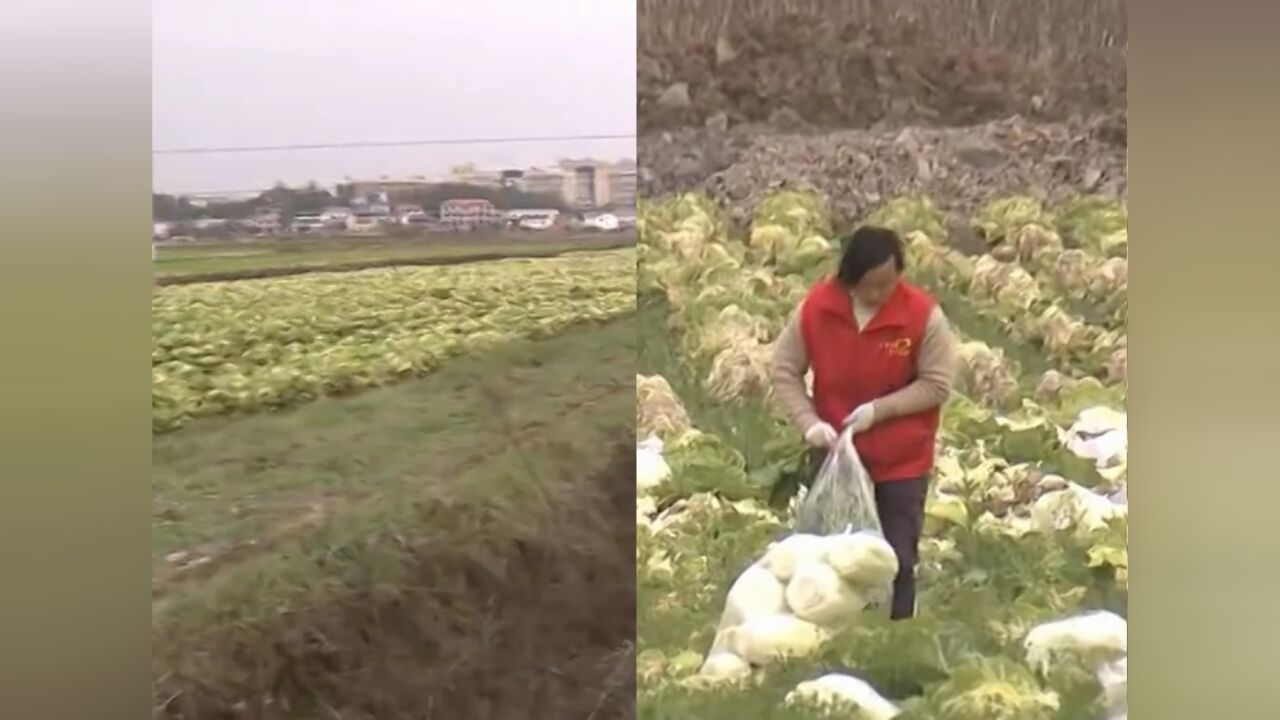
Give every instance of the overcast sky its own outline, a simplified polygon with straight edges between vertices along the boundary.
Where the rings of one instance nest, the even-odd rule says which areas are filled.
[[[153,149],[456,138],[623,134],[635,133],[635,0],[153,0]],[[267,188],[277,181],[333,183],[348,175],[357,178],[434,176],[468,160],[490,167],[547,163],[566,156],[611,158],[634,157],[634,139],[562,143],[340,149],[242,154],[153,156],[153,187],[160,192],[200,192]]]

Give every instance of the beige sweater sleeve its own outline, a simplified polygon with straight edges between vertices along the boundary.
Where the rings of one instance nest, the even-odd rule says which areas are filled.
[[[942,308],[935,307],[924,335],[917,361],[917,378],[908,386],[875,401],[877,422],[896,417],[913,414],[943,404],[949,396],[958,368],[958,358],[954,335]],[[800,327],[798,310],[791,318],[775,343],[772,360],[771,377],[775,402],[796,427],[803,432],[820,420],[807,391],[804,378],[809,369],[809,359]]]
[[[800,311],[796,310],[774,344],[771,371],[771,379],[774,401],[795,426],[803,433],[815,423],[820,421],[806,388],[805,377],[809,369],[809,360],[799,321]]]

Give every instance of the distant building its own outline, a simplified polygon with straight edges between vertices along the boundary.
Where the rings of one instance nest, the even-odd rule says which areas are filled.
[[[389,216],[392,214],[392,207],[382,194],[375,194],[370,196],[361,196],[353,199],[350,210],[354,213],[363,213],[372,215]]]
[[[356,234],[374,234],[383,229],[385,225],[391,223],[392,219],[388,212],[382,212],[382,207],[372,208],[365,207],[353,210],[346,220],[346,227],[349,232]]]
[[[624,160],[612,166],[608,171],[608,199],[607,203],[617,208],[635,208],[637,203],[637,168],[635,162],[630,160]]]
[[[486,187],[510,187],[528,193],[554,197],[567,206],[585,210],[608,206],[634,206],[636,191],[636,168],[633,161],[625,161],[615,165],[592,159],[566,159],[551,167],[531,167],[521,170],[490,171],[478,169],[473,165],[459,166],[450,171],[450,182]]]
[[[302,233],[314,232],[325,229],[327,221],[323,214],[319,213],[302,213],[294,215],[290,227],[293,232]]]
[[[339,186],[339,193],[345,193],[351,197],[365,199],[374,198],[376,202],[385,203],[394,203],[406,200],[417,194],[431,190],[435,184],[425,180],[393,180],[355,181]]]
[[[338,230],[346,229],[348,219],[351,214],[350,208],[334,206],[326,208],[320,213],[320,217],[325,229]]]
[[[571,195],[570,179],[567,173],[559,168],[544,168],[534,167],[525,170],[516,183],[516,187],[523,192],[542,195],[556,198],[562,202],[568,202]]]
[[[632,208],[636,206],[636,166],[633,160],[625,160],[615,164],[589,159],[577,160],[570,159],[561,161],[560,168],[568,177],[565,187],[564,199],[570,206],[583,210],[605,207]]]
[[[588,209],[603,206],[602,195],[607,195],[607,187],[601,187],[601,178],[607,186],[607,178],[595,160],[563,160],[559,166],[570,176],[565,199],[570,206],[580,209]]]
[[[398,221],[402,223],[408,218],[424,215],[424,210],[422,206],[417,204],[403,204],[394,206],[391,210],[391,215]]]
[[[503,220],[503,215],[488,199],[450,199],[441,204],[440,217],[442,223],[455,228],[474,228],[486,225],[500,224]]]
[[[269,234],[277,233],[281,231],[283,227],[282,217],[280,212],[275,210],[265,209],[267,210],[259,210],[250,220],[251,225],[258,231],[262,233]]]
[[[510,179],[501,171],[481,170],[473,164],[465,164],[451,168],[448,177],[448,183],[463,184],[481,187],[496,188],[504,186],[504,179]]]

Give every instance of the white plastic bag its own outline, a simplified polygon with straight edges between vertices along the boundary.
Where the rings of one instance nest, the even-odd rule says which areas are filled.
[[[1127,433],[1127,414],[1101,406],[1086,409],[1080,413],[1074,423],[1065,433],[1064,443],[1069,450],[1080,457],[1095,461],[1100,469],[1122,463],[1127,457],[1128,438]]]
[[[651,437],[637,444],[636,457],[636,475],[637,495],[646,493],[671,477],[671,470],[663,455],[664,446],[661,440],[655,437]]]
[[[813,680],[802,682],[786,696],[785,703],[794,706],[811,706],[822,709],[834,717],[847,717],[859,720],[887,720],[898,717],[901,712],[894,704],[882,696],[868,683],[862,679],[842,674],[828,674]]]
[[[871,479],[862,463],[853,443],[851,429],[846,429],[839,437],[836,444],[822,465],[812,485],[798,508],[795,532],[824,536],[857,531],[872,531],[878,534],[883,534],[875,503],[874,490]]]

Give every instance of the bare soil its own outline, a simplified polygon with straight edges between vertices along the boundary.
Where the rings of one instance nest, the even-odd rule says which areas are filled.
[[[641,194],[647,198],[699,189],[743,213],[772,188],[812,188],[830,197],[838,224],[855,223],[884,201],[904,193],[925,192],[949,214],[967,214],[995,197],[1023,194],[1054,201],[1082,193],[1122,198],[1127,194],[1127,33],[1123,0],[1081,0],[1075,3],[969,0],[953,2],[858,0],[641,0],[638,115]]]

